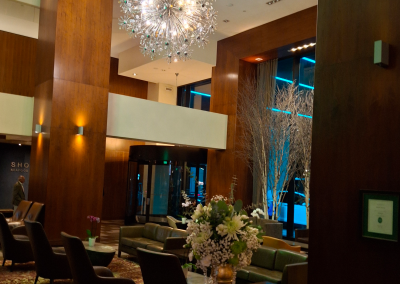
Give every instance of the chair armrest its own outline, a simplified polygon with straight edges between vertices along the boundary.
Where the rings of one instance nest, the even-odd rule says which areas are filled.
[[[186,238],[176,237],[167,237],[164,243],[164,245],[163,250],[180,249],[182,249],[185,244],[186,246]]]
[[[12,229],[12,234],[15,235],[26,235],[27,237],[27,233],[25,225],[21,225],[23,226],[19,226]]]
[[[303,262],[301,263],[289,264],[284,267],[282,278],[282,284],[307,284],[308,282],[308,264],[307,262]]]
[[[93,266],[93,269],[96,275],[100,277],[114,277],[114,276],[110,269],[106,268],[107,267],[97,266]]]

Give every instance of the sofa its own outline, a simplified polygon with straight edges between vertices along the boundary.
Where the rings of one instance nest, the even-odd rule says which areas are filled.
[[[257,251],[253,253],[251,264],[250,266],[245,267],[237,272],[237,284],[251,283],[268,281],[272,283],[287,284],[307,284],[308,256],[304,254],[301,254],[290,251],[262,246]]]
[[[122,251],[131,255],[137,256],[137,248],[141,248],[157,252],[162,252],[165,248],[166,238],[187,238],[187,232],[183,230],[173,228],[153,223],[146,223],[145,225],[135,226],[124,226],[120,227],[118,254],[119,258]]]

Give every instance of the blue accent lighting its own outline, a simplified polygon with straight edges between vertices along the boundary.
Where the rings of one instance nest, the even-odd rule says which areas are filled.
[[[293,81],[278,77],[275,77],[276,80],[285,81],[283,82],[291,83],[292,85]]]
[[[303,117],[309,118],[312,119],[312,116],[310,116],[302,114],[298,114],[298,116]]]
[[[206,97],[211,97],[211,95],[199,92],[193,91],[190,92],[197,95],[208,96]]]
[[[314,60],[306,57],[302,57],[301,59],[315,64],[317,62]]]
[[[311,89],[315,90],[314,89],[314,87],[307,85],[299,83],[299,86]]]

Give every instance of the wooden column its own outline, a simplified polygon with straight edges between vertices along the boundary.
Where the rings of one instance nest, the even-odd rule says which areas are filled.
[[[31,164],[30,185],[30,200],[45,202],[45,229],[50,242],[59,243],[61,230],[84,238],[88,227],[87,215],[101,216],[103,192],[107,112],[108,100],[112,17],[112,1],[108,0],[91,1],[87,0],[41,0],[39,35],[37,46],[37,64]],[[41,124],[44,132],[39,134],[34,133],[35,124]],[[78,126],[84,126],[84,136],[76,135]]]
[[[400,243],[362,238],[359,193],[360,189],[399,191],[400,149],[400,93],[399,89],[400,73],[400,57],[398,53],[400,46],[399,16],[400,2],[396,0],[366,1],[359,0],[321,0],[318,7],[318,24],[316,60],[311,176],[310,246],[309,284],[358,283],[399,283]],[[390,44],[390,65],[387,69],[373,65],[374,45],[375,40],[382,40]]]
[[[237,119],[237,94],[241,81],[256,67],[249,63],[240,60],[259,54],[267,54],[266,60],[276,58],[278,49],[284,46],[312,38],[316,35],[317,8],[313,7],[241,33],[218,42],[217,51],[217,64],[212,73],[212,93],[210,111],[228,115],[228,124],[227,147],[226,151],[208,150],[208,166],[207,187],[209,198],[217,194],[228,195],[233,174],[238,177],[238,184],[236,194],[236,199],[242,199],[246,205],[252,202],[252,176],[247,166],[242,160],[237,158],[235,152],[238,146],[238,139],[240,139],[240,125]]]

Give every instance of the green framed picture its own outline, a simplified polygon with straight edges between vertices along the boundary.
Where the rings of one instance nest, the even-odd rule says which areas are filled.
[[[399,224],[399,194],[396,193],[384,192],[361,191],[362,198],[362,237],[371,238],[384,240],[398,242]]]

